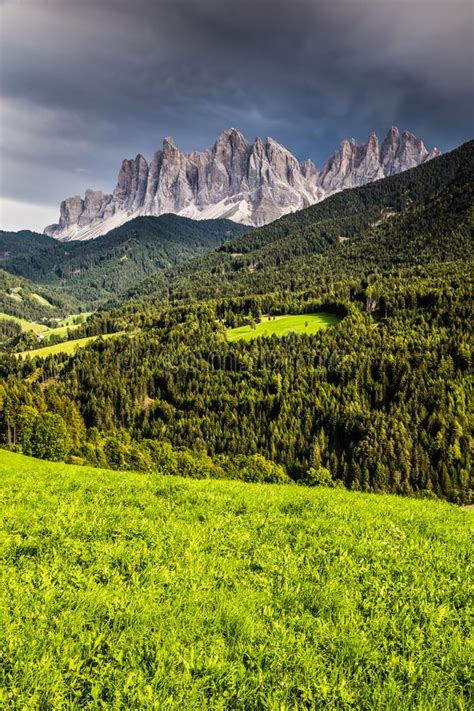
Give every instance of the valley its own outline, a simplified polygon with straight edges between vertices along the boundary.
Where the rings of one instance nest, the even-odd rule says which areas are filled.
[[[467,1],[310,0],[141,0],[137,2],[0,2],[0,543],[0,711],[472,711],[472,639],[474,454],[474,97],[472,4]]]
[[[21,284],[37,284],[46,294],[50,293],[69,306],[62,308],[62,314],[67,315],[67,308],[86,311],[98,308],[151,274],[170,268],[190,258],[220,246],[233,237],[252,229],[226,220],[204,220],[198,222],[174,215],[163,215],[159,217],[141,217],[89,242],[69,242],[65,244],[45,235],[24,231],[16,233],[0,232],[0,266],[10,275],[9,279]]]
[[[469,435],[470,337],[472,281],[472,219],[474,147],[472,142],[410,170],[336,195],[253,231],[238,225],[233,235],[226,221],[197,222],[174,215],[138,218],[95,241],[50,245],[44,236],[35,255],[33,235],[3,236],[7,280],[27,279],[31,293],[41,293],[33,278],[42,280],[67,303],[78,300],[84,312],[92,302],[88,289],[94,288],[104,302],[81,323],[62,322],[38,335],[4,320],[0,433],[4,444],[44,458],[70,458],[81,463],[125,470],[183,469],[191,478],[221,477],[224,470],[245,481],[288,479],[305,483],[341,484],[350,490],[439,498],[465,505],[472,500]],[[190,246],[207,237],[199,253],[159,266],[130,244],[158,254],[182,241]],[[46,445],[44,430],[54,422],[62,436]],[[61,258],[64,277],[54,276],[54,262]],[[85,273],[73,275],[81,262]],[[12,315],[20,319],[18,302]],[[121,281],[115,269],[125,269]]]

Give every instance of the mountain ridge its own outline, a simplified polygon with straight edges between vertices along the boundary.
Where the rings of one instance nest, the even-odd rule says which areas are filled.
[[[63,242],[43,235],[26,231],[15,233],[0,231],[0,266],[11,274],[60,291],[66,290],[69,296],[83,301],[87,308],[97,308],[104,299],[159,269],[172,266],[182,261],[220,246],[227,240],[240,234],[249,228],[228,220],[194,220],[173,214],[165,214],[158,216],[138,216],[95,240]]]
[[[401,133],[393,125],[380,146],[376,133],[372,132],[365,144],[359,144],[353,139],[342,141],[340,148],[324,164],[320,172],[311,160],[299,161],[283,146],[270,137],[264,141],[258,137],[250,144],[236,128],[227,129],[219,136],[213,147],[201,152],[182,153],[170,137],[164,138],[162,150],[157,150],[149,164],[141,153],[133,159],[127,159],[122,162],[113,194],[106,194],[101,191],[87,190],[83,199],[78,194],[61,202],[59,223],[45,227],[44,234],[64,241],[93,239],[138,216],[157,216],[169,212],[194,219],[224,218],[251,226],[262,226],[284,215],[317,203],[334,193],[346,188],[356,187],[416,166],[438,156],[440,152],[434,147],[430,152],[421,140],[408,131]]]
[[[171,298],[175,301],[190,298],[209,298],[268,292],[278,288],[292,291],[310,284],[312,289],[328,289],[327,278],[331,281],[340,274],[362,274],[393,262],[405,266],[437,260],[442,262],[463,259],[472,252],[472,239],[469,234],[474,168],[474,141],[470,141],[434,161],[358,188],[338,192],[319,204],[285,216],[274,222],[228,241],[214,252],[195,258],[170,270],[157,273],[130,289],[127,298]],[[437,205],[444,204],[440,214]]]

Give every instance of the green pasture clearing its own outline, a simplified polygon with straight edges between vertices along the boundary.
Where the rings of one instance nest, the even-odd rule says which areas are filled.
[[[4,319],[16,322],[20,325],[23,332],[31,332],[43,335],[45,339],[53,335],[63,336],[67,335],[68,329],[73,330],[82,324],[92,312],[88,312],[81,314],[74,314],[58,322],[56,327],[51,328],[44,324],[30,321],[4,313],[0,313],[0,320]]]
[[[175,478],[154,475],[114,472],[46,462],[0,450],[1,541],[0,586],[0,707],[7,709],[276,709],[330,709],[463,710],[469,708],[470,553],[473,513],[444,503],[326,489]]]
[[[53,308],[52,304],[46,299],[40,295],[36,293],[31,293],[30,296],[36,301],[40,304],[48,307]]]
[[[323,312],[318,313],[298,314],[289,314],[274,316],[266,316],[262,317],[260,322],[255,324],[255,329],[248,325],[227,330],[226,336],[229,341],[246,340],[251,340],[258,337],[275,335],[281,337],[293,332],[300,334],[305,333],[310,335],[315,333],[320,330],[333,326],[339,323],[341,319],[339,315]]]
[[[69,326],[58,326],[53,328],[49,328],[48,331],[44,335],[44,341],[46,341],[52,336],[67,336],[68,331],[73,331],[79,327],[79,324],[72,324]]]
[[[13,321],[19,324],[21,327],[22,332],[26,332],[30,331],[39,334],[44,334],[50,330],[47,325],[28,321],[24,319],[20,318],[4,313],[0,313],[0,320],[6,320]]]
[[[20,293],[17,292],[12,290],[6,294],[6,296],[16,301],[21,302],[23,301],[23,298]]]
[[[70,326],[82,323],[93,313],[92,311],[86,312],[73,314],[63,319],[58,323],[58,327]]]
[[[60,336],[67,336],[68,331],[72,331],[78,328],[86,321],[88,316],[94,312],[86,312],[81,314],[74,314],[61,320],[56,327],[49,328],[47,334],[45,334],[45,339],[55,335]]]
[[[105,334],[101,336],[93,336],[75,339],[52,345],[25,351],[15,354],[21,357],[36,357],[34,356],[45,357],[54,354],[63,353],[70,354],[74,353],[77,348],[81,348],[86,346],[100,337],[106,339],[123,335],[126,333],[122,331],[117,333]]]

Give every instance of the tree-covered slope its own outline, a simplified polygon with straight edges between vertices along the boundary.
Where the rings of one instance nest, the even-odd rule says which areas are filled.
[[[11,263],[14,258],[20,256],[29,256],[33,255],[40,250],[53,250],[58,244],[57,240],[40,233],[34,232],[29,230],[13,231],[8,231],[0,230],[0,265]]]
[[[34,283],[21,277],[15,276],[0,268],[0,312],[20,318],[36,321],[60,316],[77,311],[81,303],[75,298],[63,293],[56,288]]]
[[[401,263],[406,265],[468,258],[472,252],[472,206],[474,202],[474,142],[470,142],[451,152],[416,168],[357,189],[347,190],[303,211],[286,216],[271,224],[230,241],[217,251],[151,277],[130,291],[130,296],[155,294],[159,297],[180,298],[194,296],[200,298],[220,294],[265,292],[275,288],[304,289],[329,281],[343,279],[379,268],[389,268]]]
[[[255,230],[251,233],[232,240],[222,247],[222,251],[231,252],[251,252],[284,238],[291,242],[293,237],[299,237],[302,232],[308,235],[320,228],[323,237],[329,237],[331,228],[335,227],[341,219],[346,225],[351,217],[354,223],[353,233],[359,232],[367,220],[380,216],[380,212],[389,211],[399,213],[414,205],[423,205],[433,200],[441,190],[454,181],[459,182],[467,182],[473,179],[474,161],[474,140],[448,153],[417,167],[393,176],[370,183],[360,188],[348,189],[338,193],[311,207],[289,214],[270,224]],[[342,230],[338,233],[347,236],[346,231]]]
[[[214,220],[196,221],[170,214],[157,217],[143,217],[137,218],[101,237],[91,241],[62,243],[49,237],[29,232],[12,233],[0,232],[0,263],[5,270],[39,284],[53,286],[63,293],[81,301],[85,308],[96,306],[111,296],[125,291],[148,275],[220,246],[227,240],[249,228],[226,220]]]
[[[280,466],[295,480],[312,481],[314,476],[357,490],[443,497],[455,502],[469,501],[472,494],[469,423],[472,275],[468,265],[456,262],[406,268],[343,281],[331,287],[294,292],[275,290],[271,293],[177,304],[132,303],[93,317],[73,334],[79,337],[128,329],[131,336],[97,342],[77,353],[19,359],[8,355],[0,360],[0,375],[11,376],[4,386],[0,408],[0,438],[33,453],[45,412],[59,417],[67,434],[63,456],[73,455],[88,463],[124,468],[154,469],[157,455],[153,443],[169,442],[175,448],[185,447],[212,460],[203,464],[211,476],[219,476],[220,458],[260,455]],[[228,341],[226,328],[255,323],[264,314],[305,314],[324,311],[344,316],[339,324],[318,333]]]

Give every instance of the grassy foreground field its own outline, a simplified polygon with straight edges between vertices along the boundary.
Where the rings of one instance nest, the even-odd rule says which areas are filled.
[[[223,481],[202,481],[96,470],[34,460],[0,450],[1,538],[0,707],[20,709],[106,708],[209,709],[467,709],[469,672],[469,538],[472,513],[444,503],[289,486],[253,485]]]
[[[262,317],[260,322],[256,324],[255,328],[248,326],[242,326],[228,330],[226,334],[229,341],[244,340],[251,340],[258,337],[275,335],[282,337],[292,332],[299,333],[313,334],[322,329],[335,325],[340,322],[341,317],[335,314],[320,312],[319,313],[297,314],[290,314],[271,317],[266,316]]]

